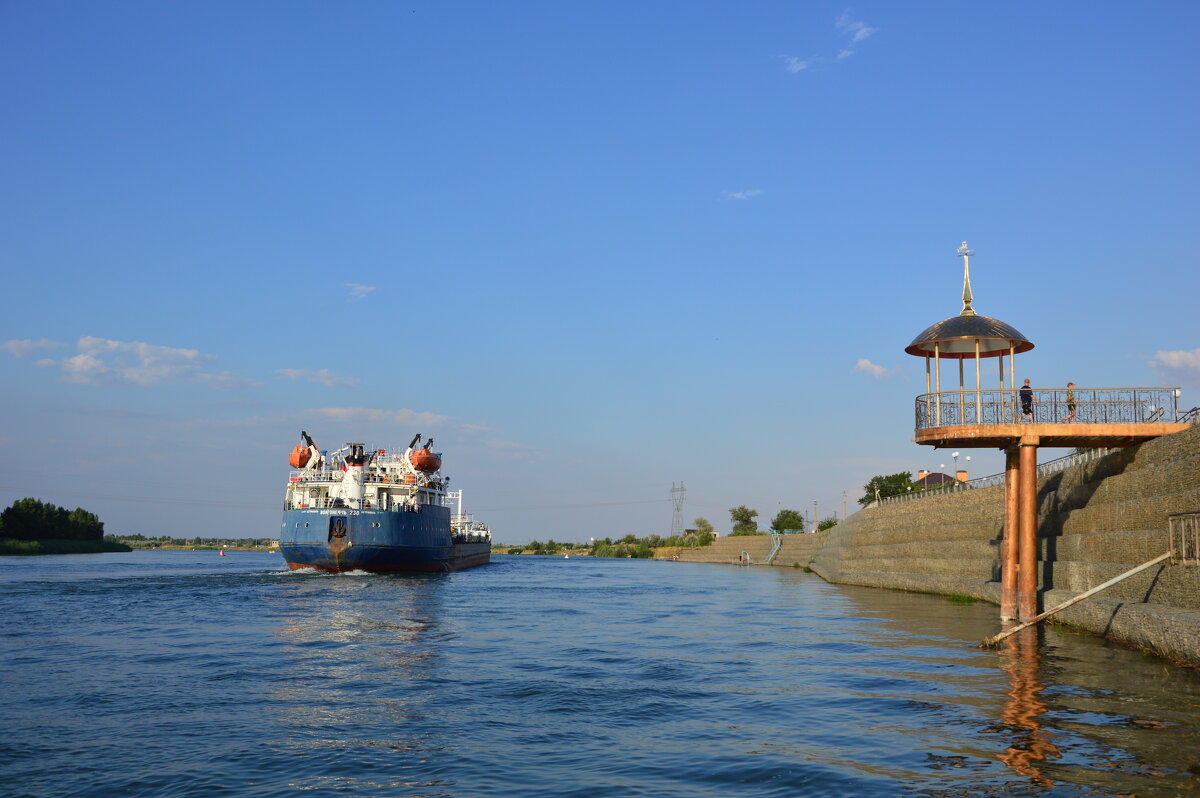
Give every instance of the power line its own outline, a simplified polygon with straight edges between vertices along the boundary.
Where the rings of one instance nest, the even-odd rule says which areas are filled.
[[[542,505],[533,505],[498,507],[472,508],[473,513],[493,512],[519,510],[533,510],[566,509],[596,507],[664,503],[669,499],[649,499],[647,500],[638,500],[607,502]]]

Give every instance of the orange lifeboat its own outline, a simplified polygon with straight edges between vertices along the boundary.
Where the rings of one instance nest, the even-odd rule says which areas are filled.
[[[440,469],[441,464],[441,460],[440,456],[426,449],[420,449],[412,452],[409,457],[410,462],[416,470],[428,473],[435,472]]]
[[[294,468],[305,468],[311,457],[311,452],[309,448],[302,445],[297,445],[293,450],[289,458],[290,465]]]

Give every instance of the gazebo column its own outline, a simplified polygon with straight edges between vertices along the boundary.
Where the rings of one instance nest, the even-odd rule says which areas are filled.
[[[1005,450],[1006,459],[1005,480],[1005,503],[1004,520],[1001,543],[1001,590],[1000,613],[1002,623],[1018,620],[1017,611],[1018,561],[1018,538],[1019,453],[1017,447],[1013,446]]]
[[[1019,485],[1018,510],[1018,611],[1020,620],[1027,621],[1037,614],[1038,565],[1037,519],[1037,481],[1036,477],[1038,437],[1030,436],[1021,439],[1019,447],[1018,479]]]
[[[976,424],[983,424],[982,413],[981,384],[980,342],[978,338],[975,341],[975,366],[976,388]]]
[[[1010,358],[1009,381],[1010,388],[1013,390],[1011,401],[1012,411],[1012,423],[1017,423],[1017,411],[1015,387],[1016,380],[1015,361],[1015,342],[1010,340],[1009,354]]]
[[[931,372],[930,357],[928,353],[925,354],[926,389],[925,410],[926,421],[928,424],[931,417],[931,399],[930,395],[932,391],[931,378]]]
[[[935,397],[935,405],[937,418],[936,425],[938,427],[942,426],[940,403],[940,362],[941,358],[940,347],[940,342],[934,342],[934,349],[935,383],[936,388]]]
[[[997,404],[998,406],[999,416],[995,423],[1006,424],[1006,416],[1005,411],[1006,403],[1005,384],[1004,361],[1003,352],[997,359],[999,366],[999,392]]]
[[[964,373],[964,361],[961,357],[958,359],[959,369],[959,424],[965,424],[965,396]]]

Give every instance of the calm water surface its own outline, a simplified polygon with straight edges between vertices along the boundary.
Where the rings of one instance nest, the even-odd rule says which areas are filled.
[[[497,557],[492,565],[463,573],[432,576],[333,575],[284,571],[277,554],[137,551],[130,554],[0,558],[0,794],[41,796],[344,795],[389,796],[732,796],[1200,795],[1200,675],[1086,636],[1044,630],[992,652],[970,646],[996,630],[994,606],[954,604],[937,597],[834,586],[796,570],[581,558]]]

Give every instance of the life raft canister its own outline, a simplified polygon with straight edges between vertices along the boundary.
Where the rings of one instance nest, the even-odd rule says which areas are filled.
[[[301,445],[297,445],[293,450],[289,458],[290,465],[294,468],[304,468],[311,458],[311,452],[308,447]]]

